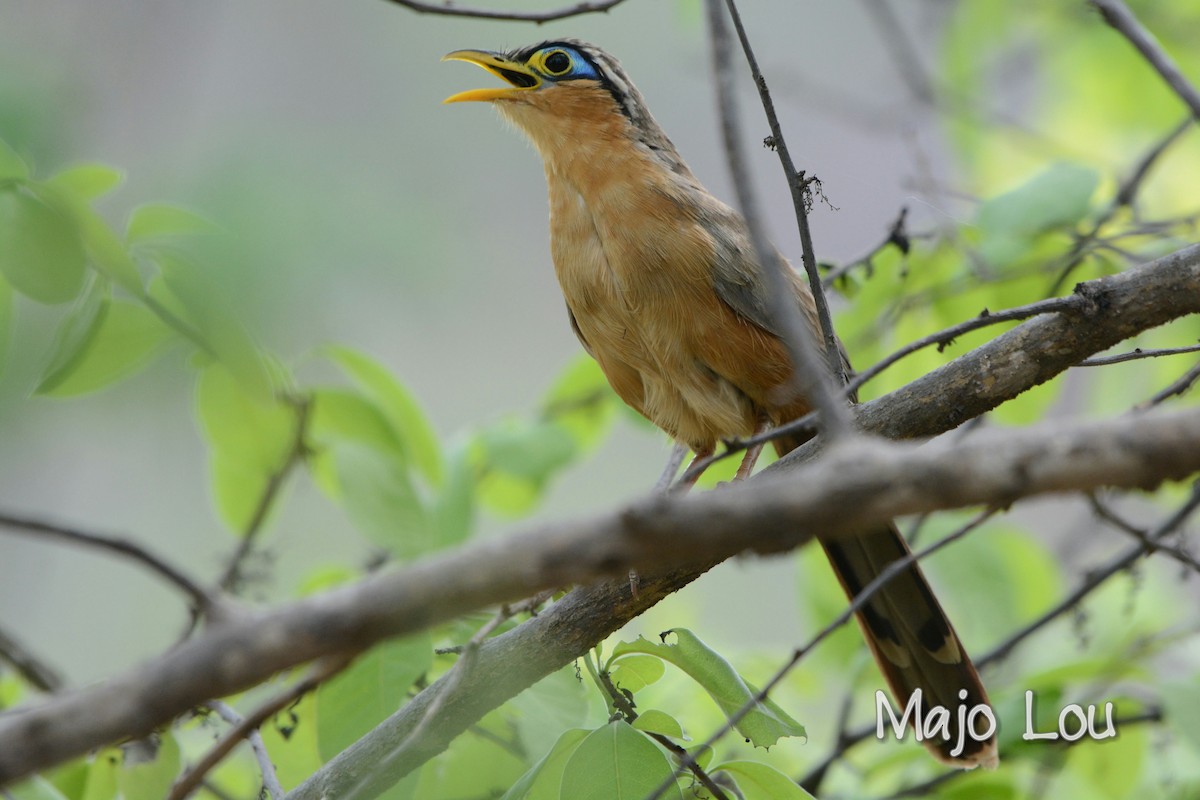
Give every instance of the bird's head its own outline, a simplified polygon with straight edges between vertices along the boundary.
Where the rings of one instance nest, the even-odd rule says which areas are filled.
[[[546,157],[555,148],[571,143],[578,148],[592,142],[611,144],[615,137],[623,136],[658,147],[672,148],[646,108],[642,97],[614,58],[595,46],[572,38],[541,43],[507,52],[460,50],[449,53],[442,59],[468,62],[481,67],[503,80],[508,85],[460,92],[446,99],[446,103],[481,101],[489,102],[526,133]]]

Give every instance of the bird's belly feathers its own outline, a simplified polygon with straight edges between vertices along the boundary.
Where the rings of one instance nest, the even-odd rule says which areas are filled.
[[[750,435],[760,413],[744,386],[739,386],[710,366],[713,348],[738,348],[742,336],[760,336],[733,316],[713,291],[703,235],[694,225],[624,210],[610,218],[630,221],[644,228],[632,230],[607,225],[605,215],[587,206],[569,186],[551,190],[551,240],[557,276],[579,334],[621,398],[675,438],[698,450],[712,447],[719,439]]]

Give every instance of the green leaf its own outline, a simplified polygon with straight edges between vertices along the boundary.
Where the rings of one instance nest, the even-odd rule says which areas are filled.
[[[654,733],[685,741],[691,740],[686,735],[681,725],[674,717],[658,709],[647,709],[639,714],[638,718],[631,724],[635,729],[650,733]]]
[[[181,763],[179,746],[174,737],[169,732],[160,735],[157,752],[153,760],[130,765],[128,755],[117,775],[117,782],[124,800],[160,800],[167,795],[180,770]]]
[[[501,800],[559,800],[562,775],[568,761],[578,747],[592,731],[581,729],[571,729],[562,733],[548,753],[535,764],[502,796]]]
[[[432,666],[433,646],[428,632],[379,645],[358,658],[349,668],[320,686],[316,693],[315,711],[318,749],[321,758],[327,761],[348,747],[401,707],[406,700],[409,687]]]
[[[19,180],[26,179],[29,175],[28,165],[4,140],[0,139],[0,181],[12,179]]]
[[[80,292],[84,279],[85,255],[78,231],[71,220],[23,188],[14,185],[0,190],[0,271],[17,290],[34,300],[50,305],[72,300]]]
[[[131,214],[126,231],[126,241],[130,246],[154,239],[181,236],[208,234],[216,232],[217,228],[212,222],[186,209],[163,204],[148,204],[139,207]]]
[[[124,245],[103,219],[84,203],[65,198],[59,192],[64,207],[69,208],[76,222],[88,257],[96,270],[136,297],[141,297],[144,293],[141,276],[136,264],[126,250]]]
[[[115,189],[124,180],[121,172],[106,165],[95,163],[85,163],[64,169],[46,181],[46,185],[86,201],[92,201]]]
[[[722,771],[733,777],[744,800],[813,800],[812,795],[796,784],[794,780],[773,767],[761,762],[739,760],[722,763],[712,768],[710,772]]]
[[[406,448],[415,465],[432,485],[439,486],[443,476],[442,457],[438,439],[428,419],[413,395],[394,378],[382,365],[361,353],[348,348],[334,346],[326,350],[328,357],[348,375],[378,407]]]
[[[8,347],[14,320],[14,308],[12,287],[0,276],[0,373],[2,373],[7,357]]]
[[[281,366],[270,361],[257,346],[243,325],[229,311],[230,301],[223,289],[200,265],[177,253],[158,252],[155,257],[161,271],[161,284],[153,284],[151,294],[162,308],[171,310],[184,309],[183,319],[171,322],[187,335],[199,338],[198,344],[225,365],[247,392],[263,402],[271,402],[277,385],[285,382]],[[180,323],[190,324],[190,329]]]
[[[202,370],[197,387],[197,412],[212,449],[211,458],[215,498],[222,519],[233,530],[244,532],[251,521],[272,475],[282,468],[292,451],[297,421],[295,409],[275,401],[265,402],[247,391],[224,364],[215,363]]]
[[[1140,780],[1149,747],[1149,731],[1146,726],[1130,726],[1123,729],[1113,738],[1102,740],[1091,740],[1087,737],[1069,749],[1065,769],[1085,777],[1091,785],[1090,798],[1118,800],[1136,795],[1134,791]],[[1096,731],[1105,732],[1104,705],[1101,701],[1096,711]],[[1074,725],[1078,719],[1073,717],[1069,724]]]
[[[596,361],[582,352],[561,373],[544,399],[543,416],[560,426],[569,434],[580,451],[592,450],[605,436],[617,414],[618,399]]]
[[[621,642],[615,649],[610,662],[627,653],[643,653],[657,656],[679,667],[703,688],[729,718],[754,699],[758,691],[742,679],[730,664],[687,629],[680,628],[667,631],[676,637],[676,644],[654,643],[640,637],[632,642]],[[768,698],[758,703],[735,726],[739,733],[756,746],[770,747],[783,736],[805,736],[805,729],[772,700]]]
[[[116,749],[107,749],[101,751],[93,757],[88,773],[82,800],[110,800],[117,796],[117,772],[120,761],[120,751]]]
[[[514,712],[517,735],[528,753],[543,753],[554,745],[560,732],[587,723],[588,695],[584,685],[575,673],[574,665],[568,665],[552,673],[519,694],[508,706]]]
[[[425,766],[413,797],[422,800],[429,798],[461,799],[498,797],[506,788],[519,781],[526,769],[525,760],[497,742],[509,740],[512,734],[502,713],[493,712],[478,723],[476,729],[484,734],[459,736],[447,750]]]
[[[577,748],[565,766],[561,786],[561,797],[573,800],[641,800],[674,774],[672,765],[665,755],[651,740],[622,721],[616,721],[592,732]],[[682,800],[682,793],[675,783],[659,797]]]
[[[374,543],[387,549],[399,558],[408,559],[440,547],[437,534],[405,464],[396,458],[361,445],[347,444],[334,448],[331,452],[343,504],[356,527]]]
[[[313,391],[310,426],[310,438],[317,447],[331,447],[348,442],[370,446],[385,452],[392,452],[402,457],[405,453],[403,444],[376,405],[355,391],[338,388],[321,388]]]
[[[439,541],[445,546],[457,544],[465,540],[473,529],[476,487],[475,470],[471,459],[469,443],[457,442],[448,446],[445,464],[445,480],[434,502],[432,511]]]
[[[610,662],[615,664],[611,670],[611,679],[618,688],[631,692],[636,692],[662,678],[665,672],[665,667],[661,658],[655,655],[640,655],[633,654],[615,658]]]
[[[977,212],[976,221],[984,236],[981,248],[990,262],[999,265],[1008,264],[1022,256],[1033,236],[1045,231],[1073,226],[1087,214],[1100,175],[1094,170],[1074,164],[1060,162],[1052,165],[1018,188],[984,201]]]
[[[6,796],[14,800],[69,800],[69,798],[48,781],[40,776],[36,776],[28,780],[6,789]],[[4,143],[0,141],[0,148]]]
[[[59,396],[72,396],[98,390],[132,374],[148,364],[152,358],[172,337],[172,332],[153,314],[140,305],[124,301],[105,302],[93,326],[76,344],[74,353],[65,348],[58,352],[37,388],[35,393]]]

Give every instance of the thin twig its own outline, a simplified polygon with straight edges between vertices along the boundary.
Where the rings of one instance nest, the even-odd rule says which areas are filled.
[[[533,22],[539,24],[586,14],[606,12],[625,0],[599,0],[595,2],[581,2],[574,5],[543,12],[522,12],[479,9],[458,6],[448,0],[442,3],[426,2],[419,0],[387,0],[389,2],[402,6],[419,13],[509,21]]]
[[[257,708],[233,727],[207,752],[203,758],[173,785],[166,800],[183,800],[200,787],[206,775],[230,753],[234,747],[256,730],[268,719],[294,703],[303,696],[346,668],[353,661],[354,655],[329,656],[316,663],[307,677]]]
[[[734,0],[724,0],[748,64],[771,131],[771,146],[779,157],[790,191],[802,249],[802,261],[816,308],[829,373],[836,377],[839,385],[845,384],[845,366],[820,278],[808,218],[811,201],[810,187],[815,183],[820,191],[820,182],[816,177],[809,178],[795,168],[765,79],[760,69]]]
[[[252,729],[247,733],[246,737],[257,760],[263,781],[263,786],[272,800],[281,800],[286,793],[279,781],[274,766],[261,735],[259,729]],[[234,709],[222,701],[213,700],[206,703],[207,707],[213,710],[227,723],[236,726],[244,724],[244,718]]]
[[[63,687],[63,681],[59,673],[30,651],[0,627],[0,659],[10,664],[27,683],[46,693],[53,693]]]
[[[52,537],[66,542],[104,550],[121,555],[139,563],[188,596],[199,611],[206,613],[215,606],[215,598],[185,573],[140,545],[126,539],[84,531],[79,529],[38,519],[0,512],[0,526],[19,534],[23,533],[36,534],[41,538]]]
[[[819,411],[822,430],[832,440],[852,431],[849,411],[834,389],[831,376],[837,376],[839,385],[844,383],[840,352],[826,308],[821,323],[827,346],[837,356],[827,354],[826,364],[817,354],[815,335],[802,317],[784,264],[766,235],[740,144],[742,140],[737,123],[730,42],[719,0],[707,1],[721,127],[726,155],[738,200],[767,289],[767,311],[780,333],[794,367],[793,379],[814,408]],[[808,234],[804,199],[805,187],[793,182],[789,172],[789,180],[802,224],[802,240],[805,264],[819,316],[824,297],[812,252],[811,238]],[[770,102],[764,82],[732,1],[726,0],[766,108]],[[768,114],[776,144],[782,158],[786,157],[786,149],[773,109],[769,107]]]
[[[1125,36],[1159,74],[1172,90],[1187,106],[1195,117],[1200,119],[1200,92],[1188,81],[1172,58],[1167,54],[1154,36],[1138,20],[1122,0],[1089,0],[1090,4],[1098,10],[1106,23]]]
[[[1087,496],[1090,506],[1096,515],[1116,528],[1130,535],[1142,543],[1146,554],[1161,552],[1171,557],[1180,563],[1196,572],[1200,572],[1200,561],[1179,547],[1164,544],[1161,540],[1156,541],[1151,539],[1148,532],[1128,522],[1101,501],[1095,492],[1089,492]]]
[[[1187,392],[1200,378],[1200,362],[1177,380],[1147,400],[1137,405],[1134,409],[1141,410],[1155,406],[1174,396],[1181,395]]]
[[[977,668],[981,669],[1008,656],[1014,648],[1035,632],[1078,605],[1081,600],[1109,578],[1125,570],[1146,554],[1146,545],[1140,544],[1121,553],[1099,568],[1091,570],[1079,586],[1059,603],[1013,634],[975,662]],[[1194,483],[1189,499],[1165,521],[1146,536],[1149,541],[1156,543],[1179,528],[1200,504],[1200,481]]]
[[[853,598],[845,610],[801,647],[795,650],[789,659],[763,686],[752,699],[727,718],[726,722],[694,751],[698,753],[712,747],[747,715],[767,699],[771,692],[802,659],[825,639],[845,624],[881,589],[897,576],[914,564],[967,535],[998,512],[998,508],[993,507],[980,512],[976,517],[955,531],[925,548],[911,552],[889,564]],[[689,768],[689,763],[685,762],[645,800],[655,800],[671,787],[681,768]],[[688,762],[694,761],[694,757],[689,756]]]
[[[985,309],[979,316],[913,341],[855,376],[846,387],[846,392],[854,391],[903,358],[917,351],[933,345],[938,345],[940,350],[963,334],[988,326],[1011,321],[1021,320],[1044,314],[1066,312],[1086,312],[1093,307],[1092,301],[1083,295],[1075,294],[1062,297],[1049,299],[996,312]]]
[[[283,462],[269,477],[266,486],[242,535],[238,547],[230,558],[217,583],[225,591],[234,591],[242,579],[242,568],[257,539],[286,479],[292,471],[307,455],[307,432],[311,409],[311,397],[288,400],[295,413],[295,422],[293,436]]]
[[[860,266],[870,267],[877,256],[887,248],[894,245],[906,256],[910,251],[913,235],[909,234],[907,227],[908,206],[901,208],[900,212],[890,227],[886,238],[865,255],[842,264],[826,273],[822,280],[823,288],[830,289],[839,279]]]
[[[1090,358],[1080,362],[1077,366],[1084,367],[1095,367],[1148,358],[1154,358],[1200,351],[1200,344],[1186,347],[1157,349],[1150,349],[1136,348],[1130,352],[1111,356]]]

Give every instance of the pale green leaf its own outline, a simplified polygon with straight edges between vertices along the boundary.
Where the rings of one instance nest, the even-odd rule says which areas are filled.
[[[580,353],[560,374],[543,401],[543,416],[565,429],[582,452],[595,447],[609,430],[617,412],[618,399],[596,361],[585,353]]]
[[[812,795],[799,786],[793,779],[770,765],[760,762],[742,760],[726,762],[713,767],[710,772],[714,773],[723,771],[734,779],[745,800],[812,800]]]
[[[318,751],[322,759],[327,761],[356,741],[397,710],[406,701],[409,687],[432,666],[433,645],[427,632],[376,646],[355,660],[349,668],[320,686],[316,693],[315,711]]]
[[[665,667],[662,659],[654,655],[646,655],[629,654],[614,659],[610,662],[611,679],[618,688],[631,692],[636,692],[662,678],[665,672]]]
[[[109,287],[107,280],[95,280],[85,295],[80,298],[62,320],[56,332],[49,359],[35,393],[44,393],[55,386],[70,373],[82,358],[103,322],[110,308]]]
[[[363,391],[377,406],[406,447],[409,455],[420,472],[434,487],[441,483],[443,470],[442,457],[438,439],[427,417],[414,396],[381,365],[365,355],[346,347],[331,347],[325,352]]]
[[[92,759],[89,769],[83,793],[81,796],[82,800],[111,800],[117,797],[118,790],[117,781],[117,773],[121,759],[121,752],[117,749],[105,749],[96,754]]]
[[[170,733],[166,732],[159,737],[157,751],[153,760],[131,764],[128,755],[117,775],[117,780],[122,796],[122,800],[160,800],[167,795],[180,770],[181,762],[179,745]]]
[[[46,185],[70,194],[84,201],[92,201],[115,189],[124,180],[121,172],[106,165],[95,163],[84,163],[64,169],[46,181]]]
[[[29,174],[28,166],[25,162],[4,140],[0,138],[0,181],[9,180],[21,180],[27,178]]]
[[[439,546],[436,532],[423,502],[418,494],[406,465],[395,457],[361,445],[348,444],[334,447],[331,452],[343,504],[356,527],[374,543],[387,549],[399,558],[406,559],[431,551]]]
[[[614,650],[614,659],[626,653],[643,653],[657,656],[677,666],[701,686],[720,707],[728,718],[750,703],[755,705],[735,726],[739,733],[756,746],[769,747],[784,736],[805,736],[805,729],[771,699],[754,702],[757,693],[753,686],[745,682],[729,663],[688,630],[680,628],[667,631],[676,638],[675,644],[655,643],[640,637],[632,642],[622,642]]]
[[[202,370],[197,387],[197,410],[203,429],[212,448],[211,459],[217,504],[223,520],[234,530],[245,531],[271,476],[284,466],[293,449],[297,420],[296,409],[276,401],[263,401],[245,389],[228,368],[220,363],[215,363]]]
[[[438,539],[444,547],[463,542],[470,534],[473,528],[476,491],[476,478],[474,465],[471,458],[469,443],[455,442],[448,447],[445,462],[445,479],[434,501],[432,511]]]
[[[60,396],[77,395],[100,389],[132,374],[146,365],[172,337],[172,332],[156,316],[141,305],[119,300],[106,304],[107,312],[100,317],[95,328],[87,339],[81,341],[74,355],[55,370],[48,369],[44,378],[37,388],[38,393]]]
[[[1115,737],[1094,741],[1087,736],[1069,749],[1065,769],[1086,777],[1092,788],[1088,796],[1097,800],[1121,800],[1132,797],[1142,775],[1150,744],[1150,732],[1146,726],[1128,726],[1124,728],[1114,725],[1118,733]],[[1105,734],[1104,705],[1102,698],[1097,704],[1095,720],[1095,732]],[[1079,721],[1073,715],[1067,724],[1073,726]],[[1118,713],[1114,707],[1113,716]]]
[[[0,275],[0,373],[2,373],[7,358],[9,342],[14,320],[14,301],[12,288],[4,278]]]
[[[82,288],[85,272],[85,256],[78,230],[70,219],[20,186],[13,185],[0,190],[0,272],[16,290],[37,301],[49,304],[61,303],[76,297]]]
[[[560,800],[560,787],[562,780],[562,775],[568,761],[578,747],[592,731],[581,729],[570,729],[561,734],[552,748],[515,783],[508,790],[500,800]]]
[[[592,732],[577,748],[565,766],[561,787],[561,796],[573,800],[641,800],[674,774],[672,765],[665,755],[651,740],[622,721],[615,721]],[[677,800],[682,800],[682,793],[677,784],[672,783],[669,789],[659,797]]]
[[[353,390],[337,388],[322,388],[311,392],[312,404],[309,428],[310,438],[316,447],[332,447],[345,442],[358,443],[403,456],[404,447],[391,426],[375,404]]]
[[[516,731],[527,752],[534,753],[544,752],[553,746],[560,733],[564,730],[585,724],[588,710],[588,693],[572,664],[555,671],[522,692],[510,702],[508,707],[514,711]]]
[[[650,733],[655,733],[676,739],[685,741],[689,740],[679,722],[672,716],[663,711],[656,709],[648,709],[641,712],[632,725],[635,729]]]
[[[6,796],[12,800],[69,800],[68,796],[63,793],[47,780],[39,776],[32,778],[5,789]],[[0,147],[4,143],[0,141]]]
[[[162,204],[148,204],[137,207],[131,215],[126,230],[126,243],[133,245],[158,238],[208,234],[216,232],[217,228],[212,222],[195,213],[179,207]]]
[[[544,421],[511,418],[494,424],[479,434],[479,441],[484,450],[487,468],[529,480],[539,487],[557,471],[571,462],[576,452],[574,441],[562,428]]]

